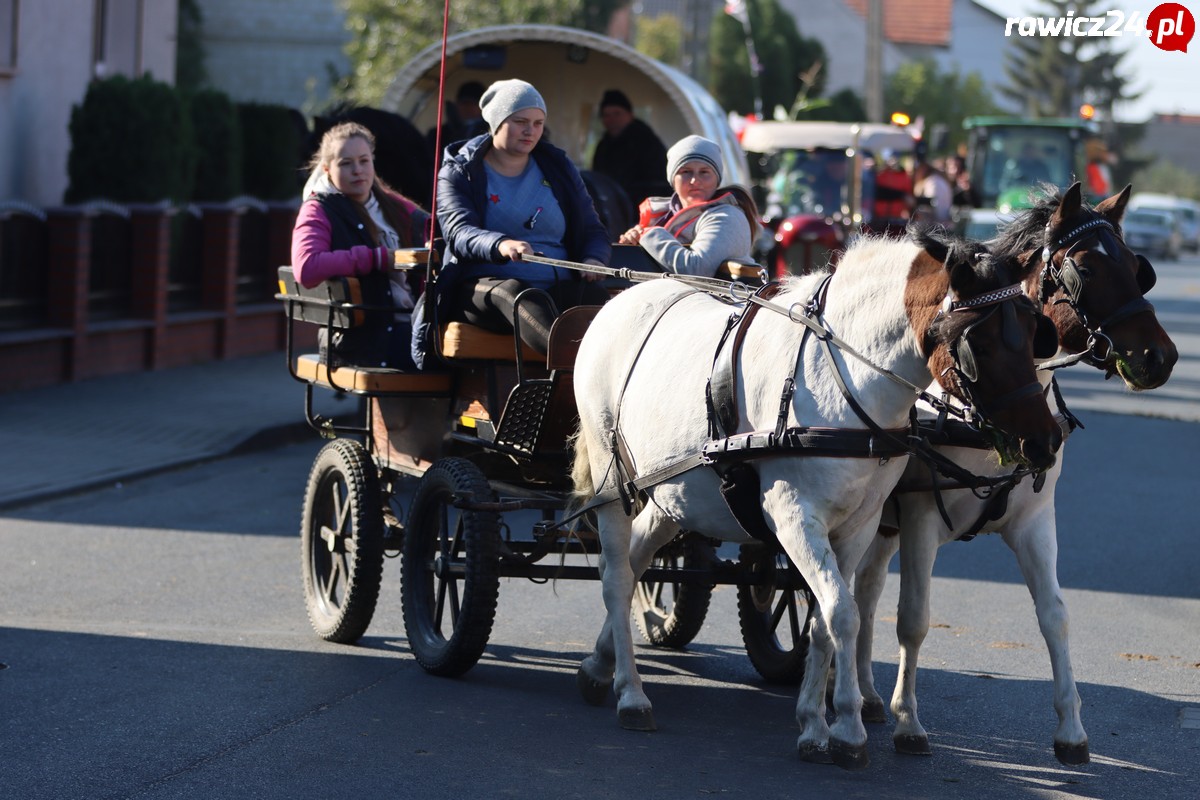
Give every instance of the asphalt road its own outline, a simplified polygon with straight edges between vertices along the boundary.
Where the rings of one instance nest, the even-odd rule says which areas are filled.
[[[6,512],[0,526],[0,797],[30,800],[73,798],[279,798],[337,796],[416,798],[697,798],[715,795],[762,798],[1190,798],[1200,796],[1200,560],[1193,511],[1200,426],[1191,421],[1110,413],[1127,395],[1093,375],[1072,373],[1066,396],[1088,427],[1070,441],[1058,494],[1060,574],[1072,616],[1072,649],[1093,763],[1069,770],[1053,759],[1050,667],[1027,594],[1012,557],[995,536],[945,547],[938,560],[933,597],[933,627],[922,651],[921,712],[935,752],[931,758],[900,757],[891,750],[890,725],[869,725],[871,767],[855,774],[796,760],[793,690],[763,685],[743,653],[732,589],[717,589],[705,628],[686,652],[639,649],[640,664],[661,730],[652,735],[621,731],[613,707],[596,709],[581,702],[573,678],[602,621],[597,583],[504,581],[495,631],[484,659],[461,680],[427,676],[408,653],[399,601],[398,562],[386,564],[381,604],[366,638],[356,647],[328,645],[310,632],[303,603],[297,530],[305,476],[320,441],[235,457]],[[1197,412],[1198,297],[1177,301],[1165,295],[1155,303],[1181,318],[1167,329],[1189,349],[1171,384],[1137,403],[1169,402]],[[893,628],[898,578],[890,576],[876,629],[876,677],[887,697],[897,670]],[[1186,264],[1159,271],[1190,287]]]

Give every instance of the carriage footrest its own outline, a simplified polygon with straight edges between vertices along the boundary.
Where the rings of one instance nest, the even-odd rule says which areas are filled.
[[[521,453],[532,454],[535,450],[549,404],[553,388],[552,381],[525,382],[514,388],[505,406],[505,410],[496,433],[495,443],[499,446],[510,448]]]

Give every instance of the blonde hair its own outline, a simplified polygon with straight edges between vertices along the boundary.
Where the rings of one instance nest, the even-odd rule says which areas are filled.
[[[376,147],[376,141],[374,136],[368,128],[356,122],[343,122],[333,127],[324,134],[319,145],[310,162],[309,166],[310,170],[319,168],[327,169],[329,165],[336,157],[343,144],[348,140],[355,137],[362,138],[368,145],[373,155]]]

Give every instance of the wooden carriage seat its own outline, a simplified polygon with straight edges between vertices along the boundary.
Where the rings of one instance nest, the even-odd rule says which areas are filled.
[[[327,364],[323,363],[318,353],[295,355],[294,370],[297,379],[336,390],[367,394],[445,395],[452,390],[452,375],[444,373],[418,373],[386,368],[348,365],[335,366],[331,374]],[[361,284],[356,277],[330,279],[309,290],[296,281],[291,266],[278,268],[279,294],[294,302],[289,303],[290,323],[301,321],[341,329],[353,328],[364,323],[368,312],[352,307],[362,304]]]
[[[328,367],[320,361],[319,354],[311,353],[298,356],[296,360],[296,375],[303,380],[330,388],[353,392],[395,394],[443,394],[451,391],[452,377],[449,373],[408,373],[393,369],[340,366],[334,368],[331,382]]]
[[[452,322],[442,327],[442,354],[446,359],[504,361],[515,362],[515,341],[512,333],[497,333],[463,322]],[[545,356],[522,342],[522,355],[524,359],[539,363],[544,362]]]

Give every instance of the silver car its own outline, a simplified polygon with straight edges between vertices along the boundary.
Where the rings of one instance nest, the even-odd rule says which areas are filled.
[[[1156,257],[1172,260],[1177,259],[1182,248],[1182,237],[1177,218],[1169,211],[1140,208],[1126,212],[1122,226],[1126,244],[1133,250],[1149,257]]]

